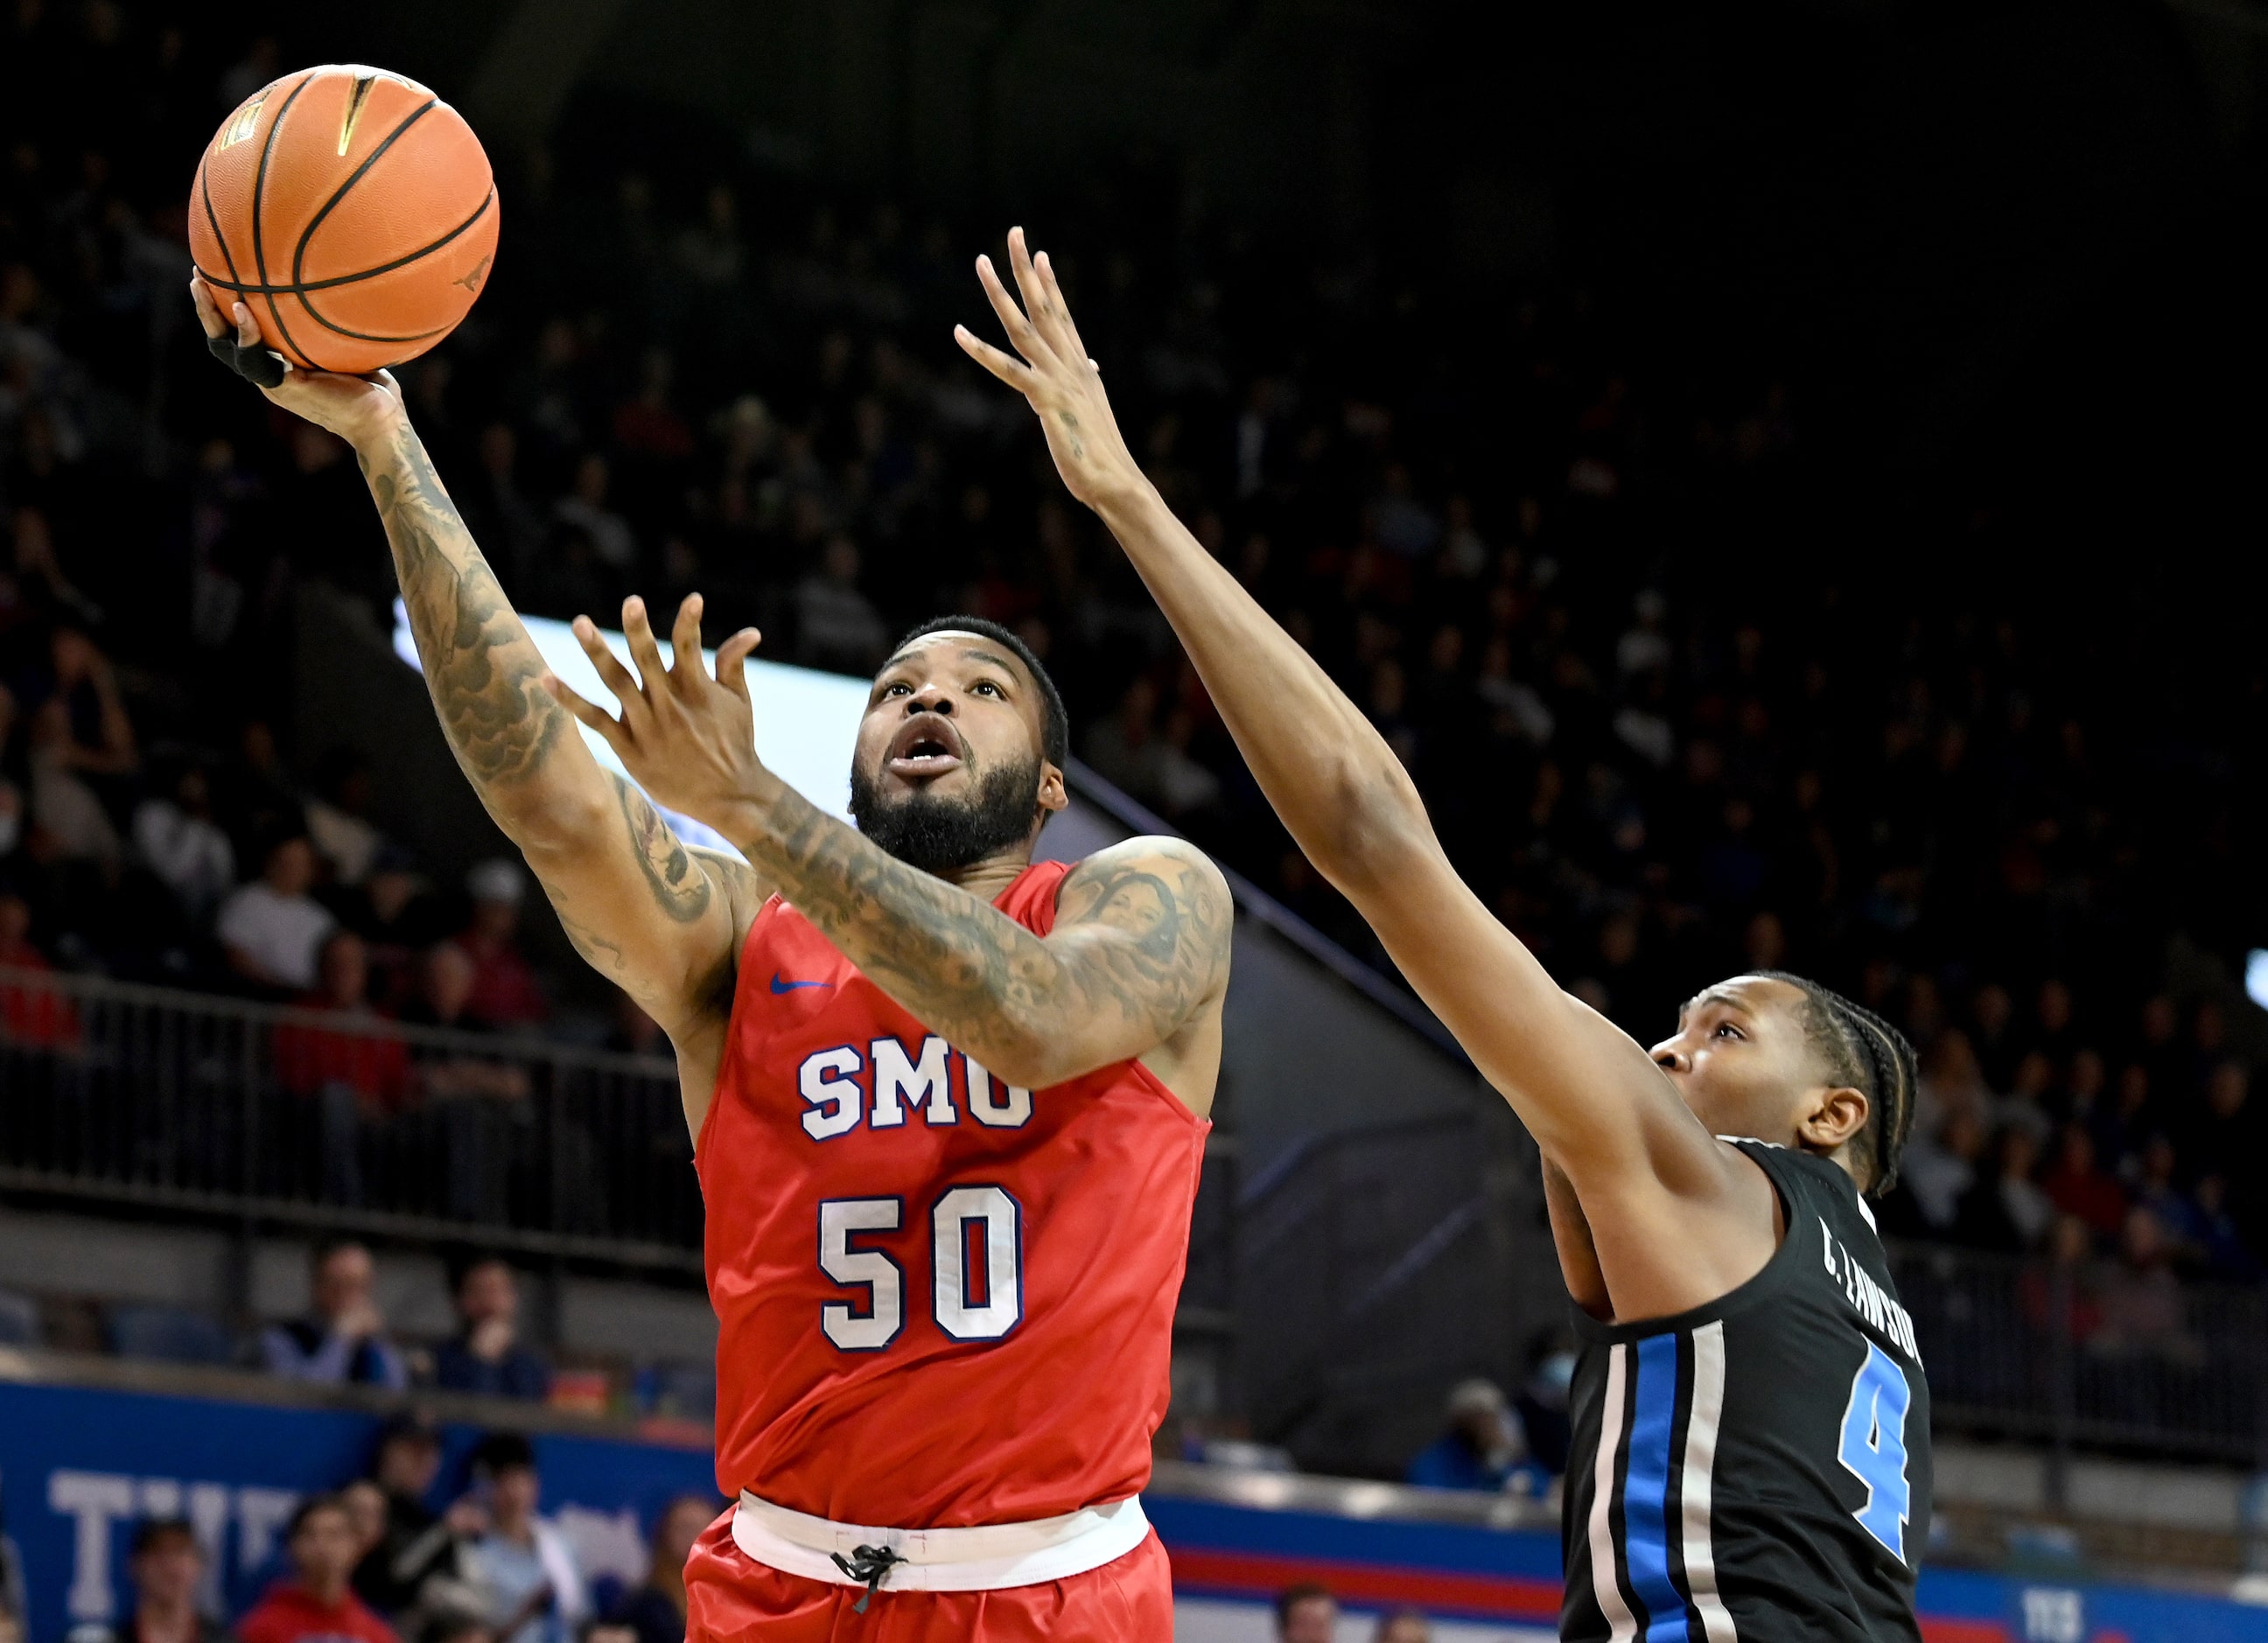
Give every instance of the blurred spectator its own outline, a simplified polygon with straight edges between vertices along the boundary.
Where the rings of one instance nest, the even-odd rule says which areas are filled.
[[[417,870],[414,858],[398,845],[385,844],[374,854],[369,873],[358,886],[328,886],[323,897],[337,920],[365,942],[373,977],[370,991],[373,999],[387,1008],[401,1005],[416,988],[418,955],[447,933],[443,910]]]
[[[847,535],[838,534],[828,539],[818,565],[797,586],[794,594],[797,639],[795,659],[805,666],[868,676],[887,656],[890,635],[882,617],[858,586],[862,560],[856,543]]]
[[[1476,1377],[1460,1383],[1450,1391],[1446,1408],[1447,1427],[1442,1435],[1411,1460],[1405,1472],[1406,1482],[1425,1487],[1496,1492],[1517,1486],[1524,1493],[1540,1493],[1548,1480],[1528,1457],[1525,1434],[1503,1391],[1492,1381]]]
[[[17,1044],[48,1049],[63,1048],[78,1041],[78,1015],[69,997],[48,983],[20,974],[0,982],[0,1037]],[[0,969],[44,973],[52,968],[47,956],[30,940],[31,911],[24,898],[11,890],[0,887]]]
[[[394,1630],[354,1593],[349,1580],[357,1558],[356,1530],[347,1509],[336,1496],[318,1495],[303,1501],[290,1520],[285,1536],[291,1574],[278,1581],[239,1620],[234,1629],[239,1643],[399,1643]]]
[[[1529,1369],[1518,1394],[1515,1406],[1536,1465],[1556,1477],[1566,1470],[1572,1439],[1569,1402],[1579,1345],[1564,1325],[1540,1333],[1531,1345]]]
[[[479,1499],[486,1513],[485,1529],[459,1548],[460,1570],[468,1590],[478,1595],[479,1612],[501,1643],[569,1643],[590,1611],[585,1589],[571,1549],[556,1529],[536,1518],[541,1484],[533,1448],[524,1436],[500,1433],[484,1439],[474,1455]]]
[[[1418,1610],[1403,1609],[1385,1615],[1381,1619],[1374,1635],[1374,1643],[1432,1643],[1432,1630],[1427,1617]]]
[[[459,1332],[435,1350],[434,1383],[449,1390],[541,1401],[548,1396],[551,1376],[547,1361],[517,1337],[519,1300],[516,1273],[500,1256],[482,1256],[463,1264],[454,1280],[454,1300],[460,1321]]]
[[[2201,1345],[2188,1330],[2181,1288],[2172,1269],[2174,1249],[2161,1223],[2146,1208],[2137,1205],[2126,1212],[2120,1240],[2120,1259],[2108,1275],[2102,1292],[2102,1322],[2090,1344],[2106,1353],[2147,1354],[2188,1364],[2201,1358]]]
[[[443,1455],[439,1433],[428,1418],[413,1410],[394,1416],[381,1428],[371,1470],[372,1479],[383,1495],[387,1514],[380,1540],[365,1551],[352,1577],[356,1590],[375,1610],[396,1617],[417,1603],[429,1581],[450,1579],[456,1573],[455,1536],[478,1530],[477,1509],[470,1508],[453,1524],[425,1504],[438,1477]]]
[[[2042,1181],[2041,1187],[2058,1212],[2079,1218],[2101,1237],[2117,1236],[2126,1216],[2126,1198],[2117,1180],[2098,1168],[2094,1140],[2083,1125],[2070,1123],[2062,1131],[2054,1163]]]
[[[311,1258],[311,1312],[308,1317],[268,1327],[261,1335],[263,1359],[269,1372],[288,1379],[321,1383],[372,1385],[398,1390],[408,1386],[407,1370],[398,1351],[386,1339],[384,1320],[372,1296],[374,1267],[369,1250],[358,1241],[342,1241],[318,1245]]]
[[[2192,1190],[2191,1203],[2197,1226],[2201,1229],[2201,1261],[2207,1275],[2228,1282],[2258,1283],[2265,1274],[2262,1262],[2256,1256],[2227,1207],[2226,1176],[2217,1169],[2201,1176]]]
[[[1327,1587],[1308,1581],[1286,1588],[1277,1595],[1274,1605],[1278,1643],[1334,1643],[1338,1615],[1337,1603]]]
[[[655,1525],[651,1544],[651,1559],[645,1581],[623,1595],[608,1613],[608,1621],[631,1629],[638,1643],[685,1643],[688,1608],[684,1570],[694,1544],[717,1515],[716,1503],[705,1498],[688,1496],[672,1501]]]
[[[554,506],[555,519],[586,542],[606,567],[619,575],[634,570],[637,558],[636,537],[629,522],[608,505],[611,475],[608,463],[601,454],[586,453],[576,464],[571,491]]]
[[[200,767],[192,763],[181,770],[168,793],[145,799],[134,814],[133,842],[144,863],[173,892],[191,920],[202,923],[237,882],[235,854],[226,834],[213,821],[208,777]]]
[[[316,860],[312,845],[303,834],[274,841],[265,854],[261,877],[239,888],[221,906],[215,928],[231,967],[247,980],[278,991],[306,992],[319,984],[318,950],[335,920],[309,894],[315,880]]]
[[[221,1643],[231,1635],[227,1629],[200,1612],[197,1605],[207,1562],[191,1524],[184,1519],[147,1519],[137,1525],[129,1544],[127,1574],[135,1596],[131,1615],[119,1626],[89,1622],[71,1627],[67,1643]]]
[[[320,1012],[337,1024],[319,1027],[287,1021],[275,1028],[273,1056],[277,1079],[288,1091],[305,1097],[337,1090],[350,1106],[384,1109],[398,1105],[407,1091],[409,1052],[401,1038],[381,1032],[350,1028],[380,1028],[383,1020],[368,998],[368,953],[364,942],[350,931],[333,929],[319,949],[318,986],[295,1001],[303,1009]]]
[[[1955,1231],[1960,1241],[1977,1249],[2012,1254],[2029,1250],[2043,1241],[2058,1208],[2033,1179],[2039,1151],[2038,1132],[2030,1124],[2017,1122],[2004,1126],[1996,1142],[1992,1171],[1974,1180],[1958,1202]]]
[[[282,760],[271,726],[263,718],[248,718],[239,726],[234,754],[217,774],[214,789],[216,814],[235,845],[239,862],[267,859],[269,847],[275,840],[306,836],[306,823],[303,801]],[[311,848],[309,877],[313,876]]]
[[[472,903],[471,921],[454,940],[474,962],[475,975],[463,1013],[482,1025],[500,1028],[525,1027],[542,1021],[549,1009],[532,970],[517,947],[516,934],[526,889],[526,878],[519,864],[497,858],[480,862],[467,875],[466,888]]]
[[[12,1536],[6,1532],[4,1489],[0,1489],[0,1625],[13,1625],[16,1634],[16,1643],[26,1643],[30,1601],[20,1551]]]
[[[387,1502],[384,1492],[372,1480],[358,1479],[343,1485],[337,1496],[352,1528],[356,1569],[385,1542],[387,1517]]]
[[[326,753],[318,769],[317,795],[304,807],[310,841],[336,882],[350,887],[360,884],[367,875],[385,838],[364,814],[370,799],[370,772],[367,762],[351,748],[334,748]]]
[[[1980,1113],[1962,1104],[1948,1113],[1941,1129],[1933,1133],[1920,1130],[1918,1109],[1917,1126],[1901,1169],[1900,1192],[1918,1208],[1921,1227],[1912,1229],[1926,1235],[1950,1235],[1956,1223],[1961,1201],[1977,1180],[1977,1164],[1986,1141],[1986,1132]]]

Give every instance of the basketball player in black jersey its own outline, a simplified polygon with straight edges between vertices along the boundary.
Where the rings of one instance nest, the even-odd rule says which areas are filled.
[[[1309,858],[1361,911],[1401,969],[1541,1144],[1552,1231],[1583,1338],[1566,1503],[1564,1638],[1606,1642],[1915,1639],[1914,1571],[1929,1526],[1928,1398],[1909,1319],[1896,1300],[1866,1198],[1890,1183],[1909,1123],[1916,1078],[1911,1047],[1882,1020],[1814,983],[1778,973],[1742,975],[1704,990],[1683,1009],[1674,1035],[1648,1050],[1562,989],[1453,871],[1407,773],[1361,712],[1179,523],[1131,459],[1045,255],[1034,260],[1017,230],[1009,245],[1021,306],[982,259],[977,272],[1015,353],[956,330],[962,348],[1034,406],[1065,484],[1109,527],[1173,623],[1263,789]]]

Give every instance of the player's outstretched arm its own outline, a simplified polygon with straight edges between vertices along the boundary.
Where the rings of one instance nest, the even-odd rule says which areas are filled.
[[[546,682],[563,704],[608,739],[635,777],[664,804],[715,827],[855,965],[918,1019],[1010,1085],[1042,1088],[1116,1062],[1142,1057],[1182,1098],[1202,1112],[1211,1103],[1213,1057],[1191,1047],[1184,1078],[1180,1043],[1209,1020],[1226,983],[1233,907],[1224,878],[1208,858],[1180,839],[1134,838],[1088,858],[1064,879],[1054,930],[1043,939],[970,893],[897,859],[790,788],[756,756],[745,665],[759,637],[746,629],[719,645],[713,677],[701,658],[700,595],[681,606],[666,664],[642,601],[627,600],[622,617],[636,674],[612,656],[586,617],[576,621],[577,636],[623,709],[619,719],[578,696],[555,678]]]
[[[957,328],[962,348],[1034,406],[1065,484],[1108,524],[1171,621],[1262,788],[1307,857],[1357,906],[1412,984],[1520,1113],[1548,1157],[1575,1183],[1595,1222],[1604,1212],[1667,1220],[1673,1206],[1689,1249],[1712,1206],[1723,1206],[1734,1227],[1727,1270],[1735,1284],[1754,1271],[1755,1171],[1713,1142],[1640,1045],[1562,990],[1461,880],[1446,857],[1408,773],[1362,712],[1175,519],[1131,458],[1044,253],[1035,262],[1019,229],[1010,234],[1012,265],[1024,304],[1009,295],[987,258],[977,273],[1016,352],[1013,356]],[[1731,1286],[1705,1270],[1697,1274],[1705,1299]]]
[[[269,400],[343,438],[353,447],[384,523],[431,696],[455,757],[490,813],[527,858],[581,954],[629,991],[699,1062],[706,1034],[720,1040],[738,933],[764,895],[742,864],[684,846],[639,790],[599,766],[563,710],[541,686],[547,667],[458,513],[407,416],[392,377],[364,378],[286,369],[262,350],[248,312],[236,304],[235,342],[240,350],[261,353]],[[201,282],[191,282],[199,317],[217,353],[228,346],[231,328]]]

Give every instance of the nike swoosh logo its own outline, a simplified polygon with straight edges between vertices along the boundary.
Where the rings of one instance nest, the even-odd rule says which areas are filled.
[[[827,988],[835,985],[831,982],[821,980],[784,980],[777,970],[770,981],[770,991],[777,996],[804,988]]]

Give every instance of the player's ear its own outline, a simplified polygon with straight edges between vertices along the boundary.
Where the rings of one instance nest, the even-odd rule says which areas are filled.
[[[1798,1124],[1799,1138],[1808,1149],[1832,1153],[1865,1129],[1872,1108],[1866,1093],[1852,1087],[1823,1087],[1810,1091],[1806,1109]]]
[[[1043,813],[1053,814],[1064,810],[1068,806],[1068,793],[1063,771],[1055,763],[1043,762],[1038,796],[1039,807]]]

